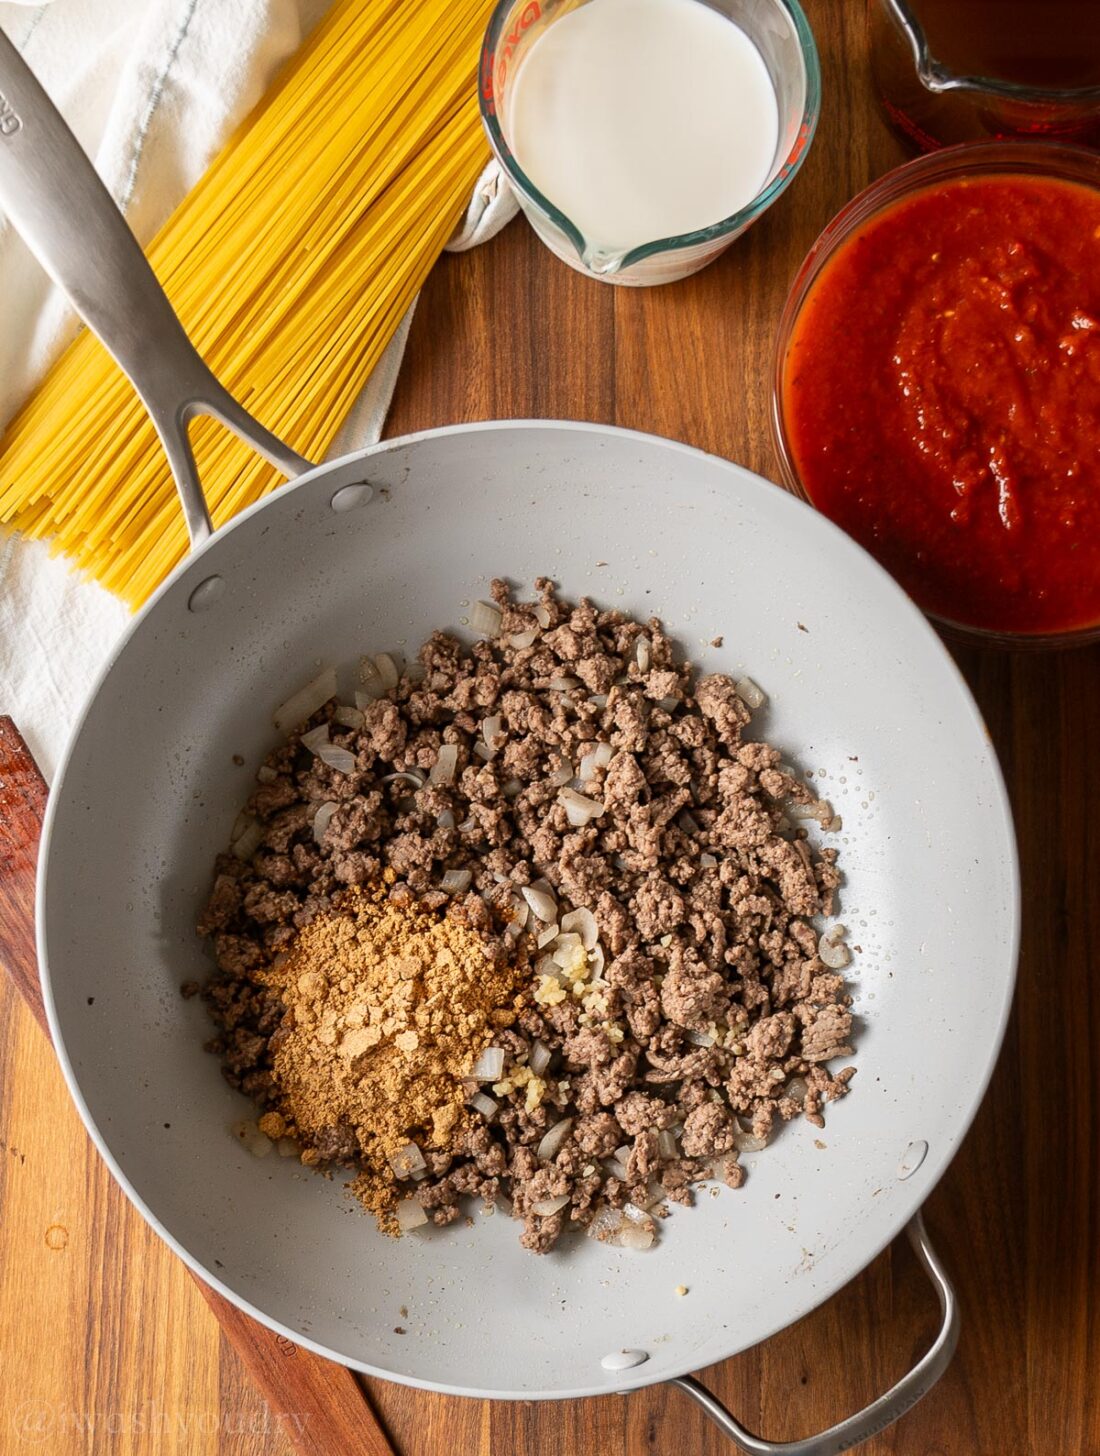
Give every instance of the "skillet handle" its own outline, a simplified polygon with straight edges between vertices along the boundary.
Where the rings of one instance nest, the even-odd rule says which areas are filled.
[[[10,40],[0,30],[0,207],[40,262],[128,376],[148,410],[168,456],[193,548],[211,535],[212,527],[188,438],[188,425],[195,416],[206,412],[221,421],[291,479],[312,466],[257,422],[224,388],[196,353],[136,240],[84,151]]]
[[[955,1292],[943,1266],[929,1240],[920,1211],[906,1225],[909,1240],[938,1294],[942,1323],[933,1344],[918,1363],[889,1390],[865,1408],[817,1435],[786,1443],[768,1441],[749,1433],[695,1377],[682,1377],[670,1381],[702,1406],[709,1417],[741,1450],[753,1456],[836,1456],[864,1442],[896,1421],[921,1400],[944,1373],[954,1353],[959,1338],[959,1315]]]

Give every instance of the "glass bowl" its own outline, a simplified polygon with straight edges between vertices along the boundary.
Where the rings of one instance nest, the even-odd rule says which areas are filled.
[[[796,466],[784,405],[784,380],[789,349],[803,306],[826,265],[867,223],[900,201],[945,181],[996,175],[1033,176],[1084,184],[1100,191],[1100,156],[1086,149],[1043,142],[990,142],[968,143],[921,156],[885,174],[846,205],[827,225],[811,248],[795,276],[779,322],[774,361],[770,424],[782,480],[788,489],[818,509]],[[1023,648],[1043,648],[1077,646],[1100,640],[1100,621],[1070,630],[1049,632],[999,631],[954,620],[922,607],[928,616],[949,636],[959,640]]]
[[[821,76],[815,41],[797,0],[697,0],[733,20],[757,46],[776,92],[780,122],[776,152],[766,183],[751,202],[731,216],[691,233],[653,240],[625,251],[614,251],[589,238],[527,177],[510,148],[502,124],[510,83],[532,43],[559,17],[577,8],[577,0],[499,0],[487,27],[480,62],[479,101],[482,120],[493,151],[535,233],[554,254],[576,270],[615,284],[642,286],[675,281],[702,269],[753,223],[789,185],[801,165],[815,133],[820,110]],[[669,87],[684,85],[683,78],[669,74]]]

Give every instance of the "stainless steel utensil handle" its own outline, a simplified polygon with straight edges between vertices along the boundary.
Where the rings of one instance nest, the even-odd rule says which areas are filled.
[[[0,30],[0,206],[41,263],[128,376],[149,411],[168,456],[193,547],[205,540],[213,530],[188,438],[188,423],[205,412],[220,420],[290,478],[312,466],[256,421],[221,385],[193,348],[134,236],[78,142],[9,39]]]
[[[670,1381],[694,1399],[739,1448],[753,1456],[838,1456],[885,1429],[918,1403],[944,1373],[954,1353],[959,1335],[959,1315],[954,1289],[928,1237],[920,1211],[908,1223],[906,1231],[917,1256],[936,1289],[941,1309],[941,1325],[935,1340],[921,1360],[887,1392],[860,1411],[822,1433],[792,1442],[776,1443],[751,1435],[695,1377],[683,1377]]]

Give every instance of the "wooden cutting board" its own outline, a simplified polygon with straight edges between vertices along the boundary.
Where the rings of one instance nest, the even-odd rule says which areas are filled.
[[[959,1287],[964,1327],[956,1362],[928,1398],[859,1456],[1100,1456],[1100,964],[1100,800],[1090,764],[1100,718],[1100,649],[1034,656],[957,652],[1005,768],[1021,841],[1026,920],[1017,1007],[990,1094],[960,1154],[927,1206],[929,1228]],[[388,426],[393,434],[460,420],[529,415],[605,421],[675,436],[775,476],[767,422],[772,342],[785,291],[813,237],[846,199],[905,155],[877,116],[868,84],[863,0],[805,0],[823,60],[825,104],[817,140],[793,189],[709,271],[667,289],[622,291],[583,278],[551,258],[520,221],[486,247],[442,260],[423,293]],[[276,1369],[265,1401],[190,1277],[130,1210],[91,1151],[39,1029],[7,982],[0,981],[0,1454],[20,1456],[25,1447],[68,1456],[291,1456],[295,1395]],[[755,1350],[704,1373],[706,1381],[751,1427],[787,1440],[824,1427],[888,1386],[919,1351],[934,1325],[934,1300],[905,1247],[896,1247],[817,1313]],[[728,1456],[731,1448],[678,1393],[659,1390],[583,1402],[491,1405],[366,1381],[372,1400],[401,1456]],[[38,1411],[50,1429],[42,1439],[19,1431]],[[592,549],[578,520],[578,551]]]

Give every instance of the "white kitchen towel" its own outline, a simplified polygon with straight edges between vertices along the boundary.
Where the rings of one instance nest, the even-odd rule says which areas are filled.
[[[0,26],[21,51],[72,126],[141,241],[146,243],[205,169],[226,135],[259,99],[278,66],[290,56],[326,7],[326,0],[58,0],[35,6],[0,2]],[[52,776],[65,740],[99,671],[131,619],[126,607],[96,585],[79,579],[62,558],[51,557],[46,544],[0,538],[0,711],[13,715],[48,779]],[[77,327],[77,321],[10,226],[0,219],[0,429]],[[411,323],[411,309],[336,442],[338,453],[379,439]],[[470,247],[493,235],[515,214],[514,200],[494,164],[482,175],[452,247]]]

